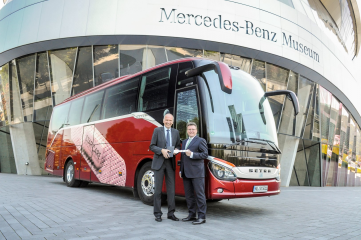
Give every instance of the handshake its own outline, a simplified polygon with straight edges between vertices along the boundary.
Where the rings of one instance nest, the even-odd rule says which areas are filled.
[[[173,152],[173,154],[179,154],[177,153],[187,152],[187,150],[181,150],[175,149]]]

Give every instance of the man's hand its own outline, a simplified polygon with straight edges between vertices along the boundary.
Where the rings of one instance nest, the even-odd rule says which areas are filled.
[[[168,159],[169,157],[168,151],[169,152],[171,151],[167,149],[162,149],[161,151],[163,155],[164,158]]]
[[[192,152],[188,149],[187,148],[186,155],[190,157]]]

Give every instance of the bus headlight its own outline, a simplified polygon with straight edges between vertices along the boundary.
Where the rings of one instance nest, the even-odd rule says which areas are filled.
[[[214,162],[209,162],[209,167],[211,171],[216,178],[220,180],[233,181],[234,181],[237,179],[235,174],[232,170],[232,169],[226,167],[218,164]]]

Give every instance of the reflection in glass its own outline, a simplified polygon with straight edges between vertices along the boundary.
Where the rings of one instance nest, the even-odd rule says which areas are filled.
[[[51,115],[51,110],[50,106],[52,106],[51,95],[51,91],[49,75],[48,66],[47,54],[45,53],[37,53],[36,69],[35,86],[34,96],[35,94],[34,101],[34,121],[49,120]]]
[[[320,104],[321,124],[321,142],[326,143],[328,142],[329,127],[330,119],[331,102],[332,96],[327,90],[320,86],[319,85],[320,100]]]
[[[73,82],[72,91],[72,95],[74,95],[91,88],[93,87],[93,80],[92,59],[92,51],[91,47],[79,47],[78,51],[76,64]]]
[[[146,66],[143,66],[145,61],[146,55],[146,46],[144,45],[119,45],[120,70],[120,76],[122,76],[136,73],[146,69]]]
[[[319,89],[318,85],[315,84],[316,89],[315,94],[314,101],[315,99],[314,109],[314,113],[313,111],[314,116],[313,121],[312,136],[312,140],[315,141],[320,141],[320,107],[319,100],[320,98]]]
[[[8,125],[9,124],[11,120],[10,109],[10,100],[9,81],[9,66],[10,65],[6,64],[1,67],[0,68],[0,89],[2,106],[3,110],[2,121],[6,122],[5,123],[5,125]]]
[[[253,63],[252,67],[252,71],[251,75],[255,77],[260,83],[264,91],[266,91],[266,85],[265,68],[265,62],[261,62],[261,61],[254,60]]]
[[[322,152],[322,167],[323,171],[322,173],[323,185],[324,187],[326,183],[325,179],[327,175],[327,171],[325,171],[326,167],[326,166],[330,161],[332,154],[332,148],[331,146],[326,144],[322,144],[321,146]]]
[[[189,57],[203,57],[203,50],[193,49],[182,48],[172,47],[166,47],[166,54],[167,52],[168,61],[170,61],[182,58]]]
[[[333,146],[332,149],[331,158],[329,158],[329,160],[326,164],[326,180],[326,186],[336,186],[337,184],[337,172],[338,166],[337,168],[339,155],[340,154],[338,146]]]
[[[81,119],[81,123],[86,123],[99,120],[100,118],[100,113],[102,101],[104,93],[104,90],[103,90],[90,95],[85,98],[85,102],[84,105]]]
[[[295,126],[295,119],[294,108],[292,102],[287,98],[286,97],[285,102],[284,109],[283,109],[281,121],[278,133],[284,133],[290,135],[294,135],[293,130]],[[290,90],[297,94],[298,82],[298,74],[291,71],[290,72],[289,81],[288,85],[287,90]]]
[[[250,73],[252,61],[251,59],[245,58],[239,56],[233,55],[232,64],[232,66],[238,67],[244,71],[248,73]]]
[[[297,175],[299,185],[302,186],[309,186],[307,168],[307,163],[305,157],[305,153],[303,149],[303,140],[299,141],[299,149],[297,152],[294,165],[294,169]]]
[[[59,130],[65,127],[66,127],[68,114],[70,106],[70,103],[65,103],[55,108],[55,110],[52,115],[51,120],[51,133],[55,135],[58,131]]]
[[[68,126],[73,126],[79,124],[80,124],[80,119],[83,106],[84,99],[83,97],[78,99],[77,99],[71,102],[71,106],[69,111],[68,122]]]
[[[338,167],[337,186],[346,186],[347,182],[347,176],[348,164],[347,160],[348,144],[348,139],[349,133],[348,129],[349,121],[349,114],[345,108],[346,107],[342,107],[341,115],[340,134],[340,153],[338,161]],[[346,138],[347,140],[347,146],[346,143]]]
[[[328,140],[329,144],[335,145],[339,146],[340,142],[340,104],[334,96],[332,96],[331,108],[330,115],[329,132],[328,136]]]
[[[73,72],[76,50],[76,48],[70,48],[66,49],[53,51],[49,51],[50,61],[51,84],[53,100],[54,106],[60,103],[67,98],[70,97],[71,92],[70,91],[73,76]]]
[[[94,71],[95,85],[98,85],[106,82],[115,78],[119,77],[118,60],[118,45],[109,45],[105,46],[94,46]]]
[[[122,115],[129,114],[136,111],[136,98],[138,90],[139,78],[128,80],[117,85],[107,89],[105,98],[103,106],[103,115],[102,119],[105,119]]]
[[[10,99],[11,119],[11,124],[14,124],[19,123],[24,121],[24,120],[22,112],[20,96],[20,92],[18,82],[18,76],[17,72],[16,63],[14,59],[10,64],[10,72],[9,76],[10,82]]]
[[[267,78],[266,91],[268,92],[278,90],[286,90],[287,88],[288,76],[289,71],[271,64],[267,64]],[[276,128],[278,128],[279,120],[281,113],[285,97],[285,95],[276,95],[278,96],[274,96],[268,97],[272,110],[276,126]]]
[[[17,63],[19,82],[20,90],[22,105],[23,113],[24,117],[24,121],[32,121],[33,119],[33,111],[34,89],[34,84],[35,62],[35,55],[32,55],[17,59]]]
[[[172,67],[166,67],[159,70],[143,75],[142,78],[140,90],[139,92],[138,111],[147,111],[158,108],[162,107],[166,107],[168,103],[168,88],[170,80],[171,72]]]
[[[191,90],[179,92],[177,95],[177,102],[176,123],[176,128],[179,132],[181,140],[188,138],[186,128],[187,123],[190,122],[195,122],[197,125],[199,130],[199,120],[198,109],[196,91],[195,89],[191,89]]]
[[[308,107],[312,98],[313,92],[312,93],[314,83],[300,75],[299,80],[299,86],[297,95],[299,102],[299,109],[300,111],[296,118],[296,136],[301,136],[303,128],[305,124],[306,119],[308,110]]]
[[[203,55],[203,57],[209,59],[217,61],[220,61],[220,52],[214,51],[204,50]]]
[[[305,150],[307,161],[307,166],[309,177],[310,182],[310,186],[314,186],[319,187],[321,186],[321,179],[320,158],[320,146],[317,142],[311,141],[310,142],[306,141],[304,141],[305,143]],[[308,146],[306,146],[306,142]]]
[[[167,58],[165,50],[165,48],[160,46],[156,46],[148,45],[146,51],[147,49],[146,54],[147,54],[145,64],[145,69],[156,66],[156,65],[167,62]]]
[[[220,61],[221,61],[229,65],[233,66],[232,63],[232,55],[230,54],[221,53],[220,57]]]

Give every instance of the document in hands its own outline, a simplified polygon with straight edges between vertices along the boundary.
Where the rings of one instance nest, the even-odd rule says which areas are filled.
[[[188,150],[176,150],[178,149],[174,150],[174,152],[172,153],[177,154],[182,152],[186,152]]]

